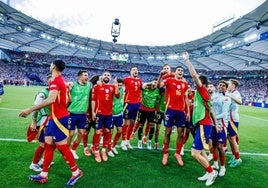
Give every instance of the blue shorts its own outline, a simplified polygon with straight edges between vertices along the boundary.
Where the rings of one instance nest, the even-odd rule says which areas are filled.
[[[68,137],[67,136],[65,133],[60,130],[56,124],[53,119],[50,119],[47,126],[45,133],[45,136],[52,136],[56,143],[57,142],[58,142],[63,140]],[[67,129],[68,129],[68,126],[69,116],[65,116],[67,117],[64,117],[60,119],[58,119],[61,124]]]
[[[46,126],[45,128],[44,126],[40,132],[38,139],[38,141],[44,143],[45,141],[45,136]]]
[[[185,121],[185,127],[189,129],[193,128],[194,126],[192,122],[192,116],[189,121]]]
[[[103,128],[103,127],[108,129],[112,129],[113,128],[112,119],[112,115],[105,115],[97,114],[96,117],[96,125],[95,129],[99,130]]]
[[[86,123],[86,114],[70,114],[69,118],[70,120],[68,127],[69,130],[75,130],[75,128],[80,129],[85,129]]]
[[[239,122],[236,122],[230,121],[229,120],[227,129],[228,131],[228,136],[234,136],[238,135],[238,130]]]
[[[222,132],[217,133],[216,129],[213,125],[210,138],[215,142],[218,143],[224,144],[226,142],[227,136],[227,131],[226,127],[223,127],[221,131]]]
[[[185,121],[186,117],[184,112],[176,110],[167,109],[166,113],[165,114],[164,125],[165,127],[169,127],[171,128],[172,126],[181,127],[185,127]]]
[[[112,125],[118,127],[122,127],[123,123],[123,115],[121,114],[117,115],[113,115],[112,117],[113,121],[112,119],[113,122]]]
[[[140,103],[133,104],[125,103],[124,106],[123,118],[129,120],[134,120],[135,122],[137,115],[137,114],[140,108]]]
[[[192,148],[196,149],[197,150],[201,150],[205,149],[208,150],[209,148],[209,146],[208,145],[211,132],[212,128],[212,125],[197,125],[196,128],[196,132],[193,143]]]

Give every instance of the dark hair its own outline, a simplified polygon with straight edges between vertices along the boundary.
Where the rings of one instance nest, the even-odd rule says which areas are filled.
[[[96,85],[98,80],[100,79],[98,78],[102,75],[93,75],[95,76],[91,77],[89,81],[93,84],[91,85]]]
[[[206,78],[208,77],[202,74],[201,75],[200,73],[199,78],[201,82],[201,83],[207,87],[207,86],[209,82],[208,78]]]
[[[181,66],[178,66],[174,69],[177,70],[179,68],[181,68],[183,70],[185,69]]]
[[[123,83],[123,79],[119,78],[117,78],[117,82],[119,83]]]
[[[135,66],[134,66],[130,68],[130,72],[133,68],[138,68]]]
[[[86,70],[82,70],[78,71],[77,77],[78,76],[79,77],[80,76],[84,73],[88,73],[87,72]]]
[[[62,72],[65,68],[65,62],[62,60],[55,60],[53,63],[58,71]]]
[[[228,82],[224,80],[220,80],[219,83],[225,84],[226,88],[228,87]]]

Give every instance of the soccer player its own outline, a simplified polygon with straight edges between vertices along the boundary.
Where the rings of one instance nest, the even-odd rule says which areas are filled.
[[[114,80],[114,84],[110,84],[109,81],[110,83],[111,76],[109,72],[104,72],[101,78],[101,83],[94,86],[92,90],[92,99],[91,103],[92,107],[92,119],[97,121],[96,122],[95,131],[93,138],[93,148],[95,156],[95,160],[98,162],[101,162],[101,160],[105,161],[109,160],[106,153],[106,149],[111,141],[112,133],[112,116],[113,98],[114,96],[118,98],[120,97],[120,94],[118,89],[118,85],[116,79]],[[100,138],[102,130],[103,130],[103,145],[101,153],[101,158],[100,155],[99,148],[100,142]]]
[[[71,147],[71,151],[73,154],[75,159],[77,159],[80,157],[76,154],[76,150],[80,143],[82,138],[85,133],[86,129],[86,122],[87,118],[86,115],[88,108],[90,95],[91,83],[88,82],[88,72],[85,70],[80,70],[78,73],[78,78],[77,82],[73,82],[69,83],[70,87],[71,103],[68,107],[68,111],[70,112],[69,131],[69,144],[71,145],[72,138],[75,132],[76,127],[77,129],[77,135]]]
[[[156,121],[155,136],[155,140],[154,149],[157,150],[159,146],[158,141],[160,129],[164,118],[164,114],[166,110],[166,93],[165,88],[159,88],[160,90],[160,97],[159,102],[156,108],[156,116],[155,123]],[[164,64],[162,68],[162,80],[163,80],[169,77],[174,77],[174,72],[171,72],[171,68],[168,64]]]
[[[45,107],[38,110],[32,112],[32,124],[31,122],[30,129],[33,131],[38,131],[36,140],[37,139],[39,143],[39,144],[34,153],[33,159],[32,162],[29,167],[32,170],[38,172],[42,171],[42,169],[39,165],[38,162],[40,161],[44,151],[44,146],[45,138],[44,136],[46,127],[48,122],[49,110],[49,106],[45,106]],[[40,92],[35,96],[34,105],[37,105],[44,101],[44,100],[48,98],[49,93],[49,89],[47,88],[44,89],[44,90]],[[50,73],[47,77],[48,83],[51,78],[52,77]]]
[[[155,114],[156,108],[160,95],[159,89],[157,87],[157,79],[155,79],[150,83],[144,84],[142,92],[142,100],[139,112],[138,111],[138,115],[137,122],[139,123],[138,136],[138,148],[142,150],[142,138],[143,128],[146,121],[149,125],[149,139],[147,143],[147,149],[151,150],[152,148],[151,144],[151,140],[154,134],[155,124]]]
[[[227,138],[228,115],[228,113],[231,102],[230,98],[226,96],[225,95],[228,85],[227,81],[221,80],[220,79],[218,86],[218,91],[213,94],[211,98],[213,110],[214,110],[218,124],[221,128],[221,132],[217,132],[216,128],[212,127],[211,137],[213,149],[213,162],[214,160],[213,168],[218,170],[219,169],[218,160],[220,160],[221,167],[220,168],[218,176],[224,176],[226,171],[225,164],[226,157],[225,159],[224,143],[226,142]]]
[[[114,136],[111,149],[113,150],[111,151],[108,152],[108,156],[114,157],[114,154],[118,154],[118,151],[116,150],[116,146],[120,138],[122,133],[123,117],[123,101],[124,93],[123,84],[123,80],[118,78],[117,80],[119,92],[120,94],[119,98],[116,98],[114,95],[113,102],[113,121],[112,125],[116,127],[116,132]]]
[[[164,88],[159,88],[160,93],[160,97],[157,105],[156,108],[155,123],[156,123],[154,139],[155,140],[154,147],[155,150],[158,150],[159,146],[158,140],[159,138],[160,129],[164,118],[164,113],[166,109],[166,103],[165,99],[166,97],[166,93]]]
[[[190,117],[188,121],[187,119],[185,122],[185,129],[183,135],[183,146],[181,150],[181,155],[184,155],[184,146],[188,139],[189,138],[189,134],[191,133],[194,139],[195,135],[195,127],[192,122],[192,115],[193,111],[194,97],[195,91],[192,89],[190,85],[188,85],[188,92],[187,90],[188,96],[188,101],[190,113],[189,112]],[[187,107],[186,110],[187,112]]]
[[[4,95],[4,86],[2,81],[0,81],[0,104],[2,101],[2,95]]]
[[[185,126],[185,120],[190,118],[189,117],[188,94],[187,92],[188,88],[188,84],[183,77],[184,70],[181,66],[177,66],[175,70],[175,76],[162,80],[162,75],[166,74],[163,69],[161,72],[158,81],[158,88],[166,87],[166,107],[164,124],[165,128],[164,140],[163,155],[162,164],[166,166],[168,162],[170,138],[173,126],[177,126],[177,133],[176,148],[175,157],[179,165],[183,167],[183,162],[180,154],[183,144],[183,134]],[[185,108],[187,108],[187,114],[185,114]]]
[[[71,186],[75,184],[78,179],[82,177],[83,173],[78,167],[74,158],[70,150],[67,139],[69,135],[68,124],[69,117],[69,113],[67,109],[68,97],[68,89],[64,79],[61,72],[65,69],[65,62],[61,60],[55,60],[50,66],[50,71],[52,75],[52,78],[49,84],[49,94],[48,98],[39,104],[25,109],[19,113],[19,117],[25,117],[34,111],[38,110],[46,106],[50,105],[50,111],[49,122],[46,130],[45,137],[45,142],[44,159],[43,168],[40,174],[36,175],[30,175],[28,179],[41,183],[46,183],[48,180],[48,175],[49,167],[52,161],[55,148],[57,148],[66,162],[69,166],[72,172],[72,176],[68,182],[67,181],[67,186]]]
[[[123,79],[125,87],[124,104],[124,109],[123,116],[124,120],[122,130],[122,140],[121,144],[122,150],[124,150],[133,149],[133,148],[130,143],[130,137],[133,130],[134,124],[140,107],[141,99],[142,82],[141,78],[138,77],[138,68],[136,67],[131,67],[130,72],[130,76],[127,77]]]
[[[183,55],[185,61],[196,86],[196,91],[194,100],[193,119],[194,125],[197,121],[196,132],[192,147],[191,152],[192,157],[201,164],[206,171],[206,174],[203,176],[197,179],[201,181],[206,181],[205,185],[208,186],[213,184],[218,174],[218,172],[212,168],[208,161],[207,156],[204,149],[208,149],[208,145],[210,133],[211,133],[212,125],[211,117],[212,117],[214,124],[219,132],[220,128],[218,124],[211,108],[209,105],[210,97],[206,88],[208,81],[207,77],[203,75],[198,75],[195,69],[189,59],[189,55],[186,51]]]
[[[228,162],[232,168],[239,166],[242,162],[242,160],[240,157],[239,146],[237,142],[238,135],[239,117],[239,105],[243,104],[242,103],[242,99],[240,94],[237,88],[239,86],[239,82],[238,81],[234,79],[230,79],[226,94],[227,97],[230,97],[231,101],[231,103],[229,111],[229,121],[227,131],[228,129],[228,137],[227,137],[230,144],[232,153],[233,155],[231,159]]]
[[[175,73],[171,71],[171,69],[170,65],[166,64],[164,64],[162,68],[162,72],[161,70],[162,74],[162,78],[163,80],[169,77],[174,77],[175,75]]]
[[[93,147],[92,143],[89,150],[88,145],[88,136],[91,129],[91,128],[95,129],[96,121],[92,119],[91,99],[92,97],[91,92],[92,94],[92,87],[97,84],[100,80],[101,75],[95,75],[91,77],[89,81],[90,81],[91,85],[89,101],[87,113],[86,112],[87,119],[85,128],[86,128],[82,138],[82,140],[84,148],[84,154],[87,156],[91,156],[91,154],[90,150],[92,149],[93,149]],[[94,151],[92,150],[92,151],[94,155]]]
[[[216,92],[215,93],[216,89],[215,87],[212,83],[208,83],[207,88],[209,95],[210,95],[210,99],[214,98],[213,94],[214,96]],[[214,151],[211,138],[209,138],[209,153],[207,157],[208,157],[208,161],[211,161],[213,158]]]

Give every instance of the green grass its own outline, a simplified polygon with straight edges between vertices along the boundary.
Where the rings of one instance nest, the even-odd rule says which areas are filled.
[[[77,152],[80,157],[77,161],[78,165],[84,171],[84,177],[74,186],[79,187],[114,187],[118,188],[123,187],[183,187],[205,187],[204,182],[197,181],[197,177],[203,175],[204,171],[200,165],[192,158],[189,151],[192,143],[192,138],[190,138],[185,146],[186,150],[185,154],[183,158],[185,164],[182,168],[178,166],[173,156],[174,150],[170,150],[170,156],[168,165],[164,167],[161,163],[162,156],[162,152],[153,150],[152,151],[135,149],[131,151],[124,152],[118,147],[119,154],[114,158],[109,158],[108,162],[96,163],[93,157],[84,157],[82,145],[78,148]],[[0,187],[17,187],[22,188],[45,186],[29,181],[28,174],[35,174],[28,167],[32,159],[34,150],[38,144],[32,143],[13,141],[4,141],[3,138],[8,138],[26,140],[26,130],[31,120],[30,117],[24,118],[19,118],[18,114],[20,110],[33,104],[33,99],[35,94],[43,88],[41,87],[25,87],[5,86],[5,92],[6,92],[0,105],[0,145]],[[226,176],[222,178],[218,177],[212,187],[266,187],[268,184],[267,176],[268,162],[268,149],[267,145],[268,141],[268,109],[241,106],[240,110],[241,118],[239,129],[240,137],[240,148],[243,164],[237,168],[232,169],[227,166]],[[51,168],[49,174],[49,180],[45,187],[65,187],[66,182],[70,177],[70,170],[57,150],[54,157],[55,164]],[[159,143],[162,143],[163,135],[163,126],[162,129]],[[175,134],[172,134],[172,146],[174,149],[174,142]],[[137,142],[136,138],[131,142],[135,146]],[[227,160],[231,154],[227,153]],[[91,141],[91,133],[89,139],[89,144]]]

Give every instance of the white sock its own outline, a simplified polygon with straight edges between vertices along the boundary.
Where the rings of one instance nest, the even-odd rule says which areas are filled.
[[[46,177],[48,176],[48,172],[43,172],[43,170],[40,174],[41,176]]]
[[[80,170],[78,168],[76,171],[72,172],[72,176],[77,176],[79,174]]]

